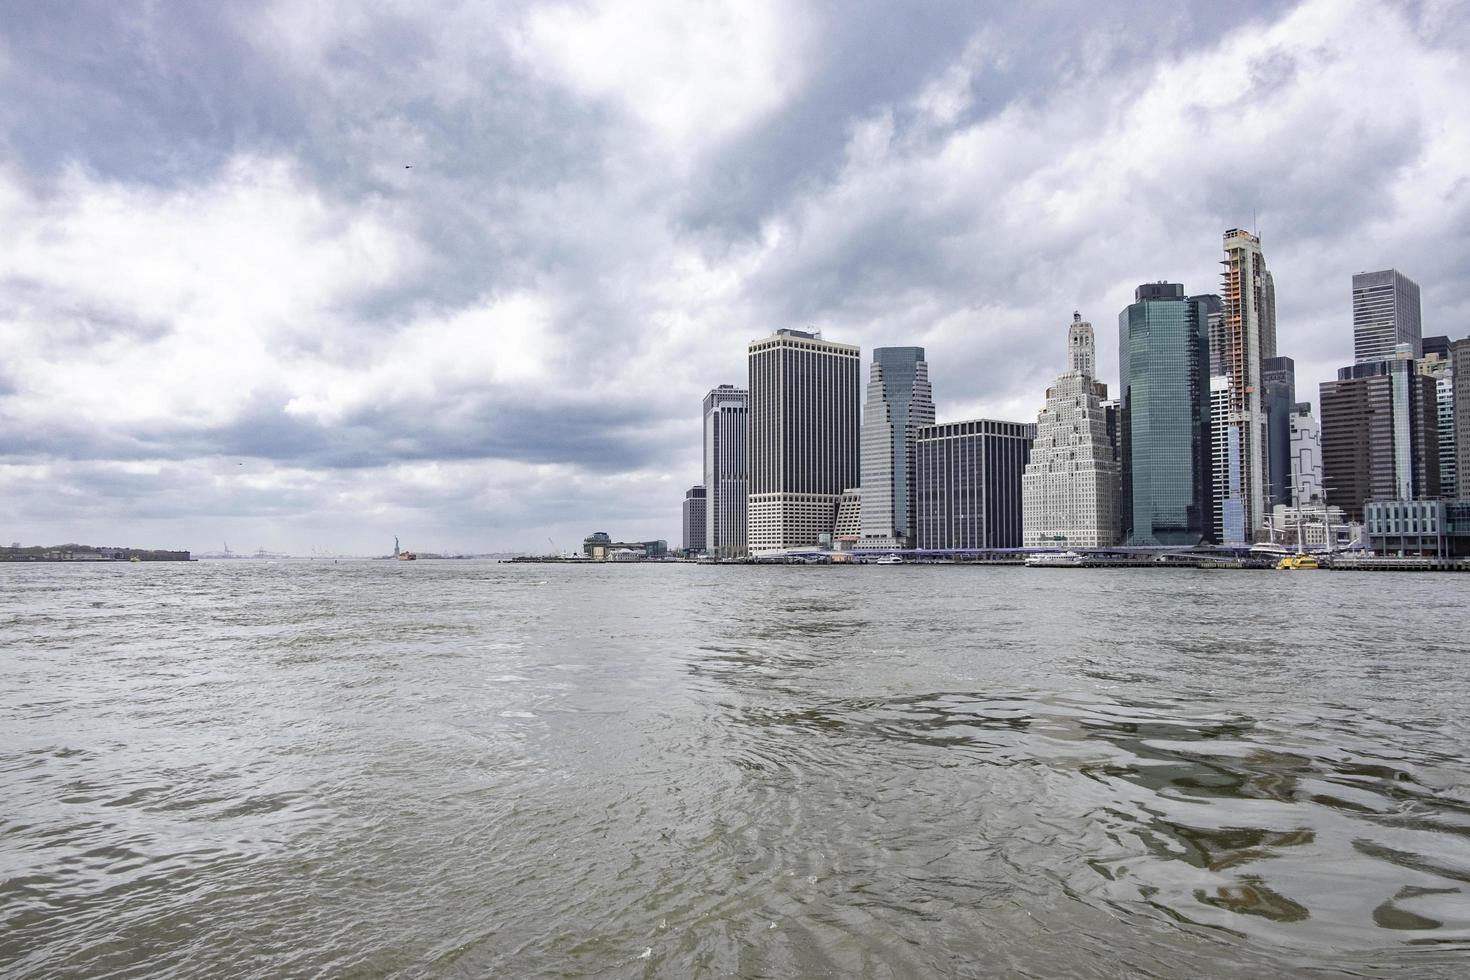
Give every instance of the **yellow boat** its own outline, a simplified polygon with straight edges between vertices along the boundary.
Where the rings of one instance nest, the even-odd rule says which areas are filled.
[[[1317,570],[1321,567],[1315,557],[1309,554],[1299,553],[1283,557],[1275,567],[1279,570]]]

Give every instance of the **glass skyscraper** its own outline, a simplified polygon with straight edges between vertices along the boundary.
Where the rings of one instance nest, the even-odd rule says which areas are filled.
[[[1161,282],[1138,286],[1133,303],[1119,315],[1122,490],[1122,531],[1127,545],[1196,545],[1212,533],[1208,322],[1210,310],[1202,297],[1187,298],[1182,284]]]
[[[1395,359],[1400,344],[1411,344],[1415,359],[1423,356],[1420,293],[1419,285],[1395,269],[1355,274],[1352,278],[1353,324],[1355,360],[1360,363]]]
[[[914,441],[919,427],[935,423],[935,410],[923,347],[886,347],[874,349],[862,426],[861,465],[862,494],[861,501],[862,547],[905,547],[913,536],[912,493],[914,466]]]
[[[1292,357],[1266,357],[1262,364],[1262,401],[1267,421],[1268,472],[1267,501],[1270,505],[1288,505],[1292,502],[1290,420],[1296,405],[1294,365]]]

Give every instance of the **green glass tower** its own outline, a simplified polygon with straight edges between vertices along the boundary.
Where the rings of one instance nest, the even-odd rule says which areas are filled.
[[[1159,282],[1138,286],[1133,303],[1119,315],[1120,365],[1120,431],[1122,474],[1122,531],[1126,545],[1197,545],[1212,533],[1213,519],[1211,512],[1208,297],[1186,297],[1182,284]]]

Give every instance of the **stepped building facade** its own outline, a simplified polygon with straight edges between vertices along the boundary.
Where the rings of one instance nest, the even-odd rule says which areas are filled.
[[[1120,537],[1119,504],[1119,466],[1108,429],[1106,386],[1095,379],[1095,336],[1091,325],[1076,312],[1068,331],[1068,367],[1046,392],[1046,405],[1037,417],[1036,434],[1022,478],[1023,546],[1109,547],[1118,544]]]

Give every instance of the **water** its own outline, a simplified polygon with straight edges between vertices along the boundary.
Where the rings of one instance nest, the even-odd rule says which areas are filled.
[[[0,975],[17,976],[907,977],[912,976],[1465,976],[1470,969],[1470,738],[1465,579],[1450,575],[877,567],[529,566],[426,561],[0,567]]]

